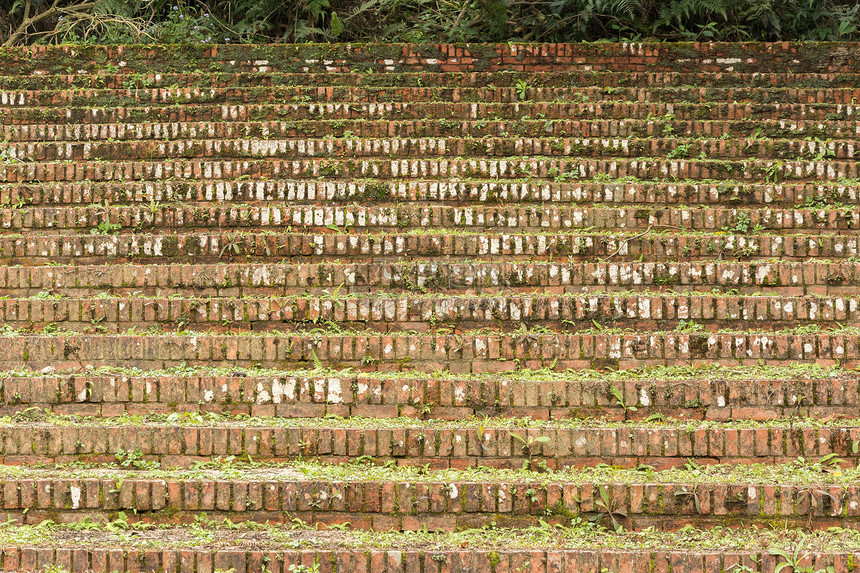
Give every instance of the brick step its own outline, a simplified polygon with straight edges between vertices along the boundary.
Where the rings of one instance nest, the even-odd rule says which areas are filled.
[[[722,524],[747,527],[778,518],[783,526],[822,529],[837,526],[855,528],[860,514],[860,488],[844,480],[823,475],[821,484],[811,485],[775,469],[770,472],[779,482],[762,484],[746,481],[754,476],[730,467],[700,484],[699,472],[618,472],[631,482],[616,482],[611,472],[558,472],[544,478],[532,472],[449,472],[418,472],[409,468],[378,470],[366,465],[330,466],[307,463],[259,469],[229,469],[200,472],[152,472],[91,469],[87,478],[60,470],[16,472],[2,480],[4,513],[14,520],[33,525],[49,519],[63,522],[78,521],[86,515],[99,522],[133,510],[137,520],[147,523],[192,523],[204,511],[218,521],[288,523],[349,523],[353,529],[451,531],[485,526],[496,520],[508,527],[537,526],[541,517],[550,525],[569,523],[572,516],[638,531],[645,529],[674,530],[685,524],[707,527]]]
[[[860,129],[855,122],[839,121],[795,120],[737,121],[733,120],[613,119],[583,120],[553,119],[461,120],[437,119],[383,120],[351,119],[327,120],[305,119],[294,121],[236,121],[155,123],[0,125],[0,136],[10,142],[69,142],[166,140],[231,139],[254,138],[260,139],[305,138],[325,134],[335,137],[362,138],[451,136],[483,137],[490,135],[497,137],[510,133],[523,137],[628,137],[632,138],[661,137],[754,137],[768,142],[774,139],[796,139],[814,137],[825,139],[849,139],[860,134]]]
[[[211,518],[193,526],[172,525],[145,531],[78,530],[75,523],[45,526],[17,525],[10,529],[2,554],[5,571],[35,571],[56,567],[72,573],[154,571],[197,573],[232,570],[236,573],[257,573],[263,568],[276,573],[315,571],[322,573],[460,573],[518,571],[553,573],[564,571],[639,573],[667,570],[683,573],[742,570],[754,573],[769,573],[788,561],[776,553],[782,552],[799,568],[847,573],[860,555],[850,544],[850,534],[782,528],[778,530],[725,528],[717,532],[687,527],[683,533],[614,531],[581,525],[566,527],[492,528],[490,532],[473,528],[455,533],[387,532],[383,536],[365,530],[313,532],[297,523],[250,529],[241,524],[237,532]],[[133,514],[112,523],[115,530],[138,520]]]
[[[99,108],[54,106],[50,107],[6,107],[0,121],[1,125],[97,125],[127,123],[167,123],[241,121],[295,121],[298,128],[302,121],[375,120],[401,121],[410,118],[427,121],[427,117],[451,121],[492,119],[496,121],[509,120],[518,121],[525,116],[546,121],[567,120],[652,120],[656,122],[667,115],[674,116],[674,121],[852,121],[858,114],[858,106],[828,103],[804,104],[772,103],[692,103],[598,102],[594,103],[572,102],[524,102],[512,103],[490,102],[401,102],[369,103],[365,101],[316,103],[275,103],[185,104],[166,102],[158,106],[115,105]]]
[[[129,466],[158,465],[199,469],[199,464],[227,457],[268,463],[309,458],[326,464],[373,462],[379,465],[420,466],[427,464],[436,469],[492,468],[513,469],[524,467],[557,469],[613,466],[633,469],[626,478],[614,474],[611,479],[636,479],[639,464],[649,464],[658,469],[683,468],[687,460],[695,459],[698,464],[742,465],[794,463],[799,456],[808,464],[818,460],[848,469],[842,480],[851,479],[859,455],[854,450],[860,439],[858,419],[830,423],[795,417],[764,422],[707,422],[659,418],[659,422],[609,422],[603,419],[536,421],[527,418],[499,419],[491,418],[419,421],[412,418],[361,418],[348,420],[233,418],[222,414],[186,412],[161,416],[149,414],[117,419],[49,415],[42,420],[31,409],[13,417],[15,424],[0,427],[0,459],[4,464],[62,463],[80,462],[113,464],[126,452],[135,453],[139,463]],[[778,474],[786,469],[777,464],[767,470]],[[779,483],[792,483],[791,475],[782,475]],[[661,476],[645,476],[659,482]],[[0,472],[14,470],[4,465]]]
[[[17,207],[97,204],[101,206],[137,203],[181,202],[187,205],[233,202],[253,204],[275,201],[289,201],[290,205],[360,201],[364,205],[386,202],[419,202],[434,205],[449,203],[480,203],[485,205],[519,203],[596,205],[609,204],[629,205],[644,209],[666,206],[713,205],[796,205],[811,209],[858,204],[858,187],[848,180],[826,183],[751,183],[728,180],[714,183],[613,180],[598,180],[553,181],[473,180],[358,179],[349,181],[333,180],[276,180],[258,179],[215,181],[210,180],[162,181],[119,181],[0,184],[0,204]]]
[[[202,263],[235,262],[238,257],[244,262],[316,263],[401,261],[405,258],[459,262],[485,257],[535,261],[559,257],[572,262],[656,262],[679,259],[718,262],[728,258],[761,261],[803,261],[820,257],[838,262],[858,256],[857,237],[843,234],[798,235],[746,232],[742,234],[719,233],[651,232],[508,234],[461,232],[446,229],[430,233],[417,230],[413,232],[368,234],[318,233],[279,233],[263,234],[251,232],[218,233],[150,234],[9,235],[0,235],[0,264],[9,265],[160,263]]]
[[[172,88],[179,85],[190,88],[206,88],[282,86],[329,86],[337,88],[351,86],[386,87],[515,87],[520,80],[529,86],[642,87],[769,88],[791,86],[808,89],[854,88],[860,76],[857,72],[832,73],[779,71],[775,72],[700,72],[602,70],[598,71],[572,70],[563,72],[541,71],[480,71],[462,72],[414,71],[365,74],[328,72],[226,71],[185,71],[164,73],[152,71],[133,72],[121,71],[113,73],[100,69],[90,73],[35,75],[0,75],[0,90],[126,89]]]
[[[596,417],[612,420],[645,420],[654,414],[692,420],[766,420],[775,418],[856,416],[860,397],[860,382],[855,372],[795,363],[789,367],[741,367],[655,368],[636,371],[520,372],[480,375],[363,374],[343,371],[317,372],[269,370],[219,367],[152,371],[127,370],[107,367],[82,373],[78,369],[56,373],[51,366],[43,373],[20,371],[0,373],[0,415],[13,415],[33,407],[63,415],[100,416],[145,415],[181,412],[228,412],[235,415],[324,418],[328,416],[387,418],[399,417],[462,420],[484,416],[524,416],[537,420]]]
[[[312,294],[328,296],[385,291],[395,293],[495,293],[532,292],[579,294],[590,292],[625,291],[638,288],[663,289],[667,291],[721,291],[749,294],[767,292],[785,295],[815,294],[833,296],[854,296],[860,281],[860,263],[848,261],[840,263],[817,261],[793,262],[727,262],[723,261],[570,263],[515,261],[506,262],[473,260],[461,263],[419,260],[397,263],[326,262],[318,264],[250,263],[97,265],[49,266],[0,266],[0,291],[6,296],[56,296],[87,297],[105,294],[163,296],[279,296]]]
[[[81,332],[121,332],[130,328],[203,329],[212,332],[256,331],[313,332],[321,327],[386,333],[403,331],[438,334],[489,328],[502,333],[537,327],[564,332],[592,331],[596,328],[666,329],[716,331],[755,327],[764,335],[767,331],[813,325],[824,328],[860,326],[860,297],[768,296],[618,292],[610,294],[465,296],[435,295],[386,296],[377,292],[367,295],[328,295],[324,297],[209,298],[139,297],[62,298],[45,292],[37,298],[0,298],[0,317],[6,327],[39,331],[60,327]]]
[[[755,183],[843,181],[860,179],[860,163],[855,161],[816,159],[778,161],[766,159],[672,159],[665,157],[621,157],[578,159],[532,156],[520,159],[487,157],[386,160],[382,158],[330,159],[258,159],[210,160],[114,161],[12,162],[2,166],[0,177],[8,183],[28,183],[133,180],[143,181],[237,179],[251,178],[292,179],[338,178],[429,179],[449,180],[453,178],[477,179],[502,178],[532,182],[536,179],[563,181],[600,177],[614,179],[625,178],[675,180],[700,180],[729,179]]]
[[[258,72],[329,73],[432,71],[438,72],[505,71],[636,71],[753,73],[757,72],[848,73],[857,72],[853,64],[859,57],[856,45],[849,43],[657,43],[504,44],[447,45],[443,44],[305,44],[257,46],[238,45],[82,46],[76,45],[19,47],[2,52],[3,70],[16,75],[70,74],[70,69],[78,73],[95,73],[110,65],[125,73],[152,72],[152,61],[164,62],[158,69],[161,74],[201,69],[223,72],[252,71]]]
[[[518,87],[423,87],[401,86],[390,87],[346,86],[339,87],[295,86],[256,87],[199,88],[193,87],[57,90],[0,90],[0,108],[49,107],[120,107],[146,105],[246,104],[262,101],[291,101],[320,103],[357,101],[381,104],[389,103],[450,101],[474,103],[494,102],[501,103],[517,103],[521,101],[582,103],[620,102],[683,103],[709,103],[713,104],[733,102],[766,104],[839,104],[855,106],[854,101],[860,97],[860,87],[811,88],[779,87],[700,88],[680,87],[556,87],[527,87],[523,90]]]
[[[852,329],[745,332],[694,333],[654,331],[644,334],[596,330],[592,333],[569,334],[528,331],[507,334],[481,331],[442,335],[398,333],[388,334],[353,332],[220,334],[200,332],[142,334],[134,331],[120,334],[11,334],[0,336],[1,368],[11,370],[25,367],[35,371],[50,367],[65,370],[90,365],[97,367],[130,365],[149,370],[185,365],[212,367],[228,361],[232,367],[257,366],[275,368],[351,367],[366,371],[450,370],[459,373],[497,372],[548,367],[553,369],[636,368],[647,366],[697,366],[716,363],[734,367],[754,365],[787,366],[797,361],[812,360],[823,366],[839,364],[853,369],[860,359],[860,336]]]
[[[199,159],[277,158],[283,159],[324,158],[477,158],[483,160],[494,157],[594,157],[691,159],[754,158],[777,160],[856,160],[855,140],[807,141],[800,139],[749,140],[705,138],[681,139],[673,137],[668,139],[586,138],[511,137],[441,138],[251,139],[203,139],[166,141],[10,143],[6,145],[8,160],[12,162],[30,162],[140,160],[151,161],[176,158]]]
[[[849,234],[860,229],[860,211],[847,207],[824,207],[798,209],[718,207],[618,208],[600,205],[589,207],[541,206],[533,204],[507,203],[503,206],[471,206],[396,204],[337,206],[287,206],[277,203],[260,205],[211,203],[198,205],[154,203],[147,206],[0,207],[0,232],[17,233],[29,231],[115,233],[169,230],[173,231],[216,230],[223,231],[254,229],[274,232],[288,230],[320,233],[324,230],[355,232],[401,232],[409,229],[426,228],[481,231],[502,228],[516,233],[556,230],[654,230],[670,228],[687,231],[714,231],[812,235],[837,232]]]

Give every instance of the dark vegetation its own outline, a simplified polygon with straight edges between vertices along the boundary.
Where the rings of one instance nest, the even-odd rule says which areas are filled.
[[[860,4],[855,0],[286,0],[211,0],[207,2],[188,0],[0,0],[0,42],[3,46],[44,43],[164,43],[387,42],[462,42],[507,41],[551,42],[664,40],[669,41],[824,41],[860,39]]]

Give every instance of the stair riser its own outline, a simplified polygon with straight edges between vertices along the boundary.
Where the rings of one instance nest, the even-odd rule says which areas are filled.
[[[532,294],[536,288],[547,294],[580,294],[591,291],[629,291],[638,288],[653,290],[711,292],[715,287],[742,292],[776,292],[790,297],[808,294],[853,297],[860,282],[860,263],[751,263],[697,262],[621,263],[605,263],[552,263],[530,262],[488,263],[458,263],[432,262],[391,264],[333,263],[318,266],[310,265],[228,263],[216,265],[186,264],[61,266],[43,267],[0,267],[0,287],[7,296],[35,296],[46,291],[67,296],[90,296],[104,292],[126,295],[167,296],[171,294],[185,294],[195,296],[279,296],[312,294],[331,298],[333,293],[366,293],[381,289],[390,292],[453,292],[479,289],[482,293],[527,291]]]
[[[216,570],[233,570],[237,573],[258,573],[265,566],[270,572],[287,573],[291,566],[319,567],[320,573],[351,573],[368,571],[372,573],[473,573],[479,571],[528,571],[532,573],[549,573],[581,571],[597,572],[605,570],[622,573],[646,573],[657,570],[670,570],[677,573],[711,573],[715,571],[733,571],[743,564],[753,573],[771,573],[781,559],[767,552],[757,553],[715,550],[711,551],[623,551],[608,549],[571,550],[559,549],[495,549],[477,548],[420,550],[407,547],[394,550],[370,549],[294,550],[270,549],[119,549],[68,547],[48,548],[9,546],[2,551],[5,571],[40,571],[52,565],[58,565],[73,573],[102,573],[142,571],[163,571],[171,573],[211,573]],[[802,557],[798,565],[818,571],[834,565],[834,573],[850,573],[849,564],[860,558],[860,554],[848,552],[821,553],[811,552]]]
[[[27,333],[51,333],[60,322],[63,328],[78,333],[123,333],[132,329],[152,329],[161,332],[205,331],[212,334],[263,334],[271,332],[312,335],[320,330],[339,328],[346,332],[421,335],[445,335],[487,328],[497,334],[512,334],[523,328],[545,328],[561,334],[592,333],[597,328],[654,331],[660,329],[686,331],[686,319],[614,319],[605,316],[583,319],[537,319],[523,318],[515,321],[495,318],[483,320],[455,320],[441,319],[431,324],[418,320],[401,322],[380,320],[341,320],[321,318],[319,322],[314,320],[274,318],[249,321],[230,318],[188,319],[184,314],[175,319],[102,319],[96,318],[85,320],[65,319],[45,312],[40,320],[30,318],[7,320],[4,324]],[[820,327],[824,329],[860,326],[860,322],[854,319],[843,321],[826,320],[712,319],[693,319],[696,332],[722,332],[756,328],[763,337],[781,329],[806,326]]]
[[[497,234],[387,234],[379,236],[352,234],[309,234],[255,235],[247,232],[243,234],[131,235],[63,235],[20,238],[0,235],[0,264],[9,265],[81,264],[168,263],[221,263],[238,261],[312,263],[327,263],[336,260],[364,261],[376,263],[400,261],[408,257],[434,260],[519,259],[551,261],[556,258],[573,262],[632,262],[659,262],[667,259],[708,260],[721,261],[723,257],[757,260],[805,261],[812,257],[839,259],[858,257],[858,237],[849,235],[807,236],[784,236],[765,234],[664,235],[594,234],[501,235]]]
[[[323,417],[329,415],[345,417],[352,416],[383,418],[431,416],[438,420],[456,421],[468,417],[492,416],[507,417],[527,417],[534,420],[557,420],[596,417],[608,421],[645,420],[653,415],[660,415],[674,419],[720,421],[788,419],[793,416],[804,418],[853,418],[857,416],[857,405],[835,406],[828,405],[795,407],[748,405],[729,407],[687,407],[669,406],[649,407],[637,406],[636,412],[626,411],[618,405],[563,407],[537,406],[501,407],[491,404],[480,406],[428,406],[429,414],[424,414],[424,407],[410,404],[390,405],[352,405],[326,404],[276,405],[273,409],[270,404],[219,402],[201,405],[198,401],[183,403],[161,403],[124,401],[116,403],[70,402],[66,403],[34,402],[22,402],[11,400],[5,405],[0,405],[0,415],[14,415],[29,407],[36,407],[61,415],[104,417],[162,414],[177,412],[201,412],[228,413],[233,415],[272,416],[283,418]]]
[[[335,228],[355,232],[400,232],[417,227],[469,231],[507,230],[517,232],[537,232],[586,230],[643,231],[673,228],[677,230],[738,233],[745,230],[755,234],[830,234],[841,231],[847,233],[860,230],[860,210],[770,209],[761,210],[720,208],[676,209],[625,208],[615,209],[608,207],[584,208],[522,206],[494,207],[415,206],[403,205],[373,207],[361,206],[330,207],[246,206],[222,207],[218,206],[184,207],[156,205],[148,207],[54,208],[0,208],[0,229],[10,232],[46,231],[51,232],[74,231],[83,232],[98,231],[103,224],[121,225],[116,231],[177,230],[187,232],[196,230],[243,231],[249,230],[323,232]]]
[[[609,509],[628,516],[614,516],[624,527],[639,530],[652,526],[672,531],[692,522],[702,526],[723,524],[736,525],[770,519],[797,524],[804,522],[817,529],[844,523],[844,527],[858,526],[860,511],[849,506],[860,506],[860,491],[857,487],[731,486],[698,487],[690,485],[600,486],[552,483],[544,489],[536,484],[484,483],[332,483],[277,481],[236,482],[220,481],[176,482],[126,479],[120,484],[112,480],[72,480],[48,479],[4,481],[4,492],[18,490],[17,496],[2,499],[6,515],[34,525],[48,518],[65,523],[86,514],[97,518],[135,509],[141,521],[191,523],[197,511],[213,512],[212,518],[288,524],[295,516],[306,522],[339,523],[348,521],[353,528],[404,531],[415,530],[446,531],[483,526],[496,519],[501,524],[525,526],[537,524],[538,517],[548,517],[549,523],[559,523],[578,515],[600,517],[609,526],[609,513],[600,507],[601,489],[610,495]],[[24,515],[15,509],[30,508]]]
[[[448,101],[474,103],[486,102],[515,104],[521,101],[591,103],[713,103],[798,104],[802,105],[823,104],[854,105],[860,94],[860,88],[842,88],[805,89],[801,88],[704,88],[694,89],[653,87],[647,88],[553,87],[529,87],[522,94],[517,88],[475,88],[393,87],[389,88],[351,87],[278,86],[273,87],[202,88],[186,87],[180,88],[148,89],[12,90],[0,92],[0,108],[51,107],[132,107],[152,105],[253,104],[261,101],[312,102],[355,102],[385,104],[394,103]]]
[[[710,331],[757,328],[765,330],[811,325],[829,328],[860,325],[860,298],[792,298],[773,296],[748,297],[728,296],[647,296],[485,297],[472,299],[449,297],[371,299],[293,298],[194,300],[160,298],[98,299],[58,299],[50,300],[12,299],[0,300],[0,317],[6,325],[15,328],[41,330],[53,323],[75,331],[96,328],[122,332],[131,328],[174,327],[179,329],[201,327],[214,332],[281,330],[291,332],[311,331],[322,326],[336,324],[344,328],[382,332],[444,333],[483,328],[512,332],[523,327],[542,327],[562,332],[591,331],[599,327],[625,327],[644,331],[669,330],[693,322],[695,327]]]
[[[257,159],[212,161],[193,160],[152,162],[7,163],[1,172],[7,183],[27,183],[137,180],[141,181],[198,180],[241,178],[306,179],[331,177],[344,180],[360,178],[411,179],[505,178],[515,180],[574,180],[608,176],[613,179],[632,177],[639,179],[728,179],[755,182],[818,182],[860,178],[860,161],[821,161],[803,160],[779,162],[767,160],[651,159],[545,159],[533,157],[525,160],[485,158],[424,160],[418,159],[385,160],[381,159],[304,159],[292,161],[278,159],[264,160]]]
[[[58,377],[6,377],[0,390],[0,415],[10,415],[34,406],[62,414],[97,416],[143,415],[179,411],[209,411],[291,418],[322,418],[329,415],[391,418],[400,416],[455,420],[481,416],[526,416],[538,420],[596,416],[612,420],[631,419],[643,420],[657,412],[673,418],[716,420],[714,421],[803,417],[856,416],[860,399],[860,388],[856,379],[718,380],[632,380],[612,382],[586,381],[463,380],[459,381],[398,379],[383,380],[369,377],[309,378],[290,376],[285,378],[231,377],[110,377],[77,375]],[[613,386],[620,391],[626,405],[638,408],[627,412],[609,392]]]
[[[241,459],[280,461],[310,457],[328,463],[349,463],[364,455],[380,462],[393,461],[400,465],[428,465],[437,469],[484,466],[515,469],[532,462],[535,469],[541,461],[551,468],[587,467],[602,463],[629,468],[645,463],[660,469],[683,467],[689,458],[707,464],[787,463],[799,457],[811,460],[832,454],[851,463],[859,458],[853,447],[860,439],[860,427],[791,429],[779,428],[689,430],[663,427],[554,429],[528,429],[514,430],[485,428],[482,440],[478,438],[477,429],[385,429],[363,428],[347,429],[289,428],[105,427],[51,427],[2,428],[3,463],[16,464],[36,462],[61,463],[80,461],[116,464],[116,452],[141,450],[143,456],[170,466],[189,467],[196,461],[207,461],[214,456],[235,456]],[[529,448],[524,447],[522,439],[550,437],[545,444],[537,442]]]
[[[116,105],[100,108],[56,106],[50,107],[6,107],[0,119],[0,125],[98,125],[122,123],[152,123],[246,121],[282,121],[288,118],[293,121],[336,120],[390,120],[443,118],[448,121],[479,120],[489,117],[518,122],[524,115],[552,120],[647,120],[673,115],[676,121],[774,121],[779,120],[838,121],[855,122],[860,110],[854,103],[836,104],[829,102],[811,104],[791,103],[694,103],[688,102],[658,103],[608,101],[588,103],[576,102],[450,102],[438,103],[417,101],[369,103],[358,101],[329,102],[324,99],[316,103],[297,103],[271,104],[230,102],[226,104],[169,102],[159,106],[143,106],[131,101],[128,106]]]
[[[26,366],[37,371],[49,365],[62,370],[78,369],[84,364],[112,366],[133,364],[141,368],[155,369],[183,365],[219,366],[227,361],[234,366],[255,366],[282,368],[313,368],[314,356],[326,366],[386,371],[450,369],[458,373],[511,371],[518,368],[537,369],[637,368],[647,365],[692,366],[720,364],[731,365],[787,365],[799,361],[814,361],[822,366],[840,364],[851,369],[860,361],[860,336],[820,334],[800,335],[772,334],[692,334],[658,333],[651,335],[562,334],[490,335],[425,335],[403,336],[375,335],[255,335],[251,336],[183,335],[142,336],[138,335],[22,336],[0,337],[0,356],[7,357],[0,363],[6,370]]]
[[[821,144],[791,139],[759,141],[728,140],[622,139],[590,139],[563,137],[510,138],[506,137],[474,138],[386,138],[375,139],[241,139],[235,140],[207,139],[158,142],[153,141],[58,143],[29,143],[7,144],[8,156],[11,160],[30,162],[62,161],[163,160],[178,158],[224,160],[269,158],[282,159],[329,158],[432,158],[536,156],[547,157],[617,158],[660,157],[670,158],[735,159],[813,160],[819,157],[834,160],[853,160],[857,158],[857,150],[853,141],[833,141]]]
[[[542,207],[562,208],[572,203],[608,207],[616,205],[628,209],[635,207],[642,210],[698,205],[737,209],[756,205],[775,206],[783,205],[815,211],[831,205],[842,204],[849,208],[860,201],[856,186],[845,184],[826,185],[785,182],[775,185],[727,183],[723,184],[643,183],[603,183],[587,181],[567,183],[417,181],[402,179],[389,182],[384,180],[332,181],[295,180],[291,181],[153,181],[144,183],[129,181],[74,183],[0,185],[0,205],[16,207],[107,204],[116,206],[144,202],[147,209],[153,202],[180,202],[200,208],[226,203],[236,203],[272,207],[271,203],[286,201],[295,206],[325,202],[332,207],[339,203],[361,202],[366,208],[378,203],[422,202],[437,208],[450,208],[446,203],[480,204],[485,207],[500,204],[513,207],[512,203],[540,203]]]
[[[802,120],[772,122],[760,121],[753,130],[749,121],[741,122],[674,120],[570,120],[564,119],[476,120],[426,119],[404,120],[367,120],[368,109],[364,119],[315,120],[252,122],[139,123],[135,124],[17,125],[0,128],[0,136],[10,142],[101,142],[105,140],[127,142],[151,140],[243,139],[269,139],[318,137],[322,134],[350,138],[373,138],[445,136],[502,137],[511,133],[524,137],[563,137],[596,138],[617,137],[642,138],[700,137],[721,138],[725,136],[788,139],[815,137],[822,139],[849,139],[860,135],[860,128],[852,122],[830,121],[826,123]]]

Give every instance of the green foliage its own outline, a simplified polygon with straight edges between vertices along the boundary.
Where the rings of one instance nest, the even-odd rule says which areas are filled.
[[[692,154],[692,144],[681,144],[669,151],[666,156],[669,159],[689,158]]]
[[[116,234],[122,229],[122,225],[118,223],[112,223],[106,220],[99,223],[97,227],[91,230],[91,234],[112,235]]]
[[[219,28],[215,20],[208,12],[183,5],[180,3],[172,5],[164,18],[156,21],[147,31],[158,43],[198,43],[229,42],[231,38],[229,33],[225,35]]]
[[[118,465],[122,468],[140,470],[153,469],[159,467],[158,462],[151,462],[144,459],[140,448],[133,450],[125,450],[120,447],[115,455]]]
[[[860,4],[852,0],[645,0],[474,0],[462,2],[438,2],[434,0],[297,0],[289,3],[275,0],[217,0],[205,4],[180,0],[101,0],[80,13],[67,9],[81,3],[74,0],[59,1],[64,17],[45,0],[32,1],[31,14],[47,14],[15,36],[17,28],[24,20],[24,0],[8,0],[8,29],[0,32],[0,42],[12,39],[12,43],[233,43],[368,41],[393,42],[433,42],[533,41],[564,42],[611,40],[733,41],[774,40],[824,41],[860,39]]]
[[[302,565],[297,565],[293,564],[289,566],[288,573],[317,573],[320,571],[320,567],[318,563],[317,563],[312,566]]]
[[[736,218],[735,226],[723,228],[727,231],[740,234],[748,234],[752,229],[751,218],[749,214],[745,212],[738,212]]]
[[[638,409],[635,406],[626,404],[624,400],[623,393],[617,386],[613,385],[609,389],[609,393],[614,397],[618,404],[620,406],[627,412],[634,412]]]
[[[685,333],[692,333],[704,331],[704,327],[692,320],[685,320],[681,319],[675,329],[676,332]]]
[[[528,99],[528,91],[530,87],[525,81],[520,79],[516,81],[515,88],[518,99],[522,101]]]

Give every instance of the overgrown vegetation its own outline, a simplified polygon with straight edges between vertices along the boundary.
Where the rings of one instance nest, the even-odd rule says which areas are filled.
[[[807,532],[774,524],[766,528],[749,527],[741,528],[717,526],[706,529],[698,529],[688,525],[675,532],[666,532],[649,528],[643,531],[611,531],[599,524],[580,517],[573,518],[568,525],[540,521],[538,525],[520,528],[507,528],[489,524],[483,527],[443,533],[422,530],[405,532],[391,531],[384,532],[345,527],[336,531],[314,532],[314,526],[296,518],[285,524],[263,524],[250,521],[235,523],[226,518],[220,519],[202,514],[191,525],[155,524],[144,521],[129,521],[128,515],[120,511],[116,519],[109,521],[86,517],[75,523],[56,523],[48,519],[35,525],[24,525],[11,522],[0,523],[0,538],[5,546],[24,544],[56,546],[73,545],[83,539],[93,547],[138,547],[159,549],[169,547],[197,547],[210,543],[217,536],[221,542],[253,542],[256,546],[277,549],[343,548],[378,549],[431,548],[437,551],[461,551],[467,547],[508,549],[563,548],[646,550],[737,550],[779,555],[784,552],[805,557],[815,551],[854,551],[860,542],[860,531],[835,526],[826,531]]]
[[[0,0],[0,41],[5,45],[36,43],[210,43],[331,42],[338,41],[427,42],[536,41],[563,42],[654,39],[680,41],[705,40],[743,41],[756,40],[788,40],[811,41],[859,39],[860,4],[852,0],[471,0],[463,2],[424,0],[239,0],[184,1],[156,0]]]
[[[155,463],[141,461],[139,466],[120,466],[132,473],[111,475],[117,481],[128,479],[165,479],[180,481],[205,479],[238,480],[316,481],[325,483],[383,481],[405,483],[435,482],[444,484],[485,482],[546,485],[557,483],[591,484],[598,486],[614,484],[752,485],[784,484],[792,486],[817,485],[823,488],[829,485],[853,486],[860,477],[860,467],[828,454],[814,461],[800,457],[782,465],[762,464],[700,464],[691,458],[684,466],[657,470],[645,464],[630,469],[601,463],[594,467],[556,469],[540,466],[537,471],[526,468],[500,469],[481,466],[463,469],[433,469],[427,465],[398,466],[394,460],[372,459],[368,456],[360,456],[343,463],[326,463],[311,459],[296,459],[289,462],[246,461],[230,456],[195,463],[188,469],[160,467]],[[0,466],[0,475],[5,479],[86,479],[96,470],[116,469],[114,465],[72,462],[64,464],[46,464],[31,466]]]

